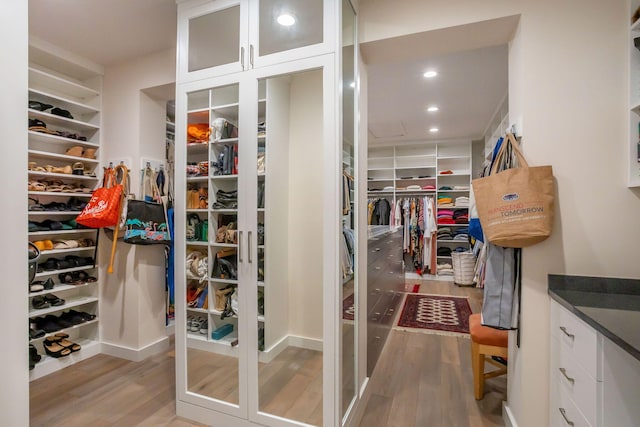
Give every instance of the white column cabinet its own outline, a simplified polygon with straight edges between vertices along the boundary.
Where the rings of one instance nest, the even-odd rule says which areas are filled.
[[[341,233],[341,145],[339,137],[339,93],[336,79],[340,50],[334,45],[338,35],[326,33],[340,18],[340,3],[332,0],[294,2],[299,27],[312,12],[323,33],[306,44],[268,36],[266,18],[275,19],[275,1],[223,1],[185,2],[179,4],[176,111],[176,211],[175,218],[177,415],[212,425],[239,426],[340,425],[341,414],[339,404],[340,319],[338,246]],[[232,37],[217,43],[225,34],[223,27],[231,28]],[[227,305],[223,293],[235,294]],[[194,42],[194,33],[209,40]],[[218,337],[219,328],[227,328],[229,333]],[[317,28],[307,23],[305,30]]]
[[[334,52],[336,43],[335,2],[331,0],[301,0],[287,3],[277,0],[251,0],[179,1],[178,41],[179,49],[186,54],[180,56],[178,63],[179,81],[196,80],[216,75],[222,75],[285,62],[295,58],[309,57]]]

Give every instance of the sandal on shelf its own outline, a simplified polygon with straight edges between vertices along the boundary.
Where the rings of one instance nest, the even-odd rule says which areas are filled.
[[[79,157],[83,157],[83,155],[84,151],[82,146],[73,146],[75,147],[68,148],[65,153],[66,155],[70,156]]]
[[[31,302],[34,309],[41,309],[48,308],[51,304],[47,301],[46,301],[44,297],[40,296],[37,296],[33,298]]]
[[[49,278],[42,284],[45,290],[50,290],[54,288],[55,284],[52,278]]]
[[[28,231],[31,232],[45,231],[49,231],[49,228],[45,227],[40,223],[31,221],[29,221],[28,224]]]
[[[37,101],[29,100],[29,109],[31,109],[39,111],[45,111],[53,107],[53,105],[48,104]]]
[[[59,343],[55,342],[51,343],[46,341],[43,345],[46,353],[50,356],[56,358],[67,356],[71,354],[72,350],[68,348],[62,347]]]
[[[41,204],[40,204],[38,200],[34,198],[29,198],[29,203],[28,210],[31,211],[44,211],[45,209],[45,207]]]
[[[53,242],[53,249],[74,249],[79,247],[77,240],[57,240]]]
[[[53,294],[48,294],[44,296],[45,301],[49,303],[52,306],[60,306],[65,304],[65,300],[60,298]]]
[[[31,191],[35,191],[42,192],[47,191],[47,189],[46,185],[39,181],[30,181],[28,185],[28,190]]]
[[[29,291],[32,292],[39,292],[44,290],[44,286],[42,281],[37,281],[39,282],[34,282],[31,284],[30,285]]]
[[[85,167],[83,163],[81,162],[74,162],[72,166],[72,174],[75,175],[83,176],[84,175]]]
[[[71,350],[72,352],[76,352],[80,350],[81,350],[81,346],[78,344],[71,341],[66,338],[63,338],[57,343],[64,347]]]
[[[66,110],[56,107],[51,110],[51,114],[52,114],[70,119],[74,119],[74,118],[68,110]]]
[[[83,153],[82,157],[90,159],[96,159],[96,153],[97,149],[93,148],[86,148]]]
[[[37,241],[34,241],[33,244],[41,251],[51,250],[54,248],[53,243],[51,240],[41,240]]]

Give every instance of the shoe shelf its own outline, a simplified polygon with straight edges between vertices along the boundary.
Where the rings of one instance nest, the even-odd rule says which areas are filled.
[[[101,344],[99,341],[82,338],[73,338],[72,341],[80,345],[81,349],[77,352],[73,352],[67,356],[56,358],[49,356],[40,347],[37,352],[43,357],[35,366],[33,370],[29,371],[29,377],[30,381],[43,377],[64,368],[72,365],[78,362],[89,358],[101,353]]]
[[[28,150],[29,158],[32,159],[49,159],[66,161],[73,162],[80,162],[89,164],[94,165],[98,165],[99,163],[98,159],[93,159],[68,155],[64,154],[60,154],[51,152],[32,150]]]
[[[212,242],[208,244],[214,247],[220,247],[237,248],[238,246],[239,245],[232,243],[220,243]]]
[[[187,180],[188,183],[199,182],[205,182],[209,179],[208,178],[207,176],[197,176],[195,177],[188,177]]]
[[[92,265],[84,265],[86,266],[71,267],[71,268],[55,270],[45,271],[39,272],[35,274],[35,278],[47,277],[53,275],[57,275],[57,274],[70,272],[86,270],[90,270],[96,268]]]
[[[98,297],[80,296],[77,296],[66,299],[65,304],[58,306],[54,306],[41,309],[33,309],[31,306],[29,309],[29,318],[39,317],[45,315],[49,314],[63,311],[71,308],[93,303],[98,301]]]
[[[42,256],[45,256],[57,254],[66,254],[79,252],[90,251],[95,251],[96,247],[94,246],[90,246],[92,247],[82,247],[63,249],[58,249],[44,250],[40,251]]]
[[[45,122],[48,126],[52,125],[55,126],[68,127],[77,130],[91,132],[99,130],[100,126],[75,119],[71,119],[42,111],[32,109],[28,109],[29,118],[36,118]]]
[[[238,138],[228,138],[226,139],[221,139],[217,140],[212,143],[213,145],[220,144],[218,145],[233,144],[237,144],[238,142]]]
[[[212,213],[229,214],[236,214],[238,213],[238,209],[212,209],[211,211]]]
[[[233,174],[231,175],[214,175],[210,176],[211,179],[218,180],[235,180],[239,177],[238,176],[237,174]]]
[[[187,246],[204,246],[204,247],[208,246],[208,242],[204,241],[187,240],[186,242]]]
[[[31,88],[29,91],[29,100],[39,101],[48,104],[52,104],[56,107],[67,110],[71,110],[76,115],[94,115],[100,112],[100,110],[89,105],[75,101],[63,96],[61,96],[40,90]]]
[[[84,100],[94,98],[100,96],[100,92],[94,89],[68,79],[63,78],[58,76],[33,67],[29,67],[29,86],[33,89],[53,92],[58,93],[63,93],[74,97],[79,100]]]
[[[75,181],[79,182],[84,181],[88,181],[97,182],[98,178],[95,176],[89,176],[59,173],[47,172],[32,171],[28,171],[29,177],[56,178],[61,178],[65,179],[69,181]],[[72,192],[66,194],[72,194]]]
[[[52,216],[67,216],[71,215],[74,216],[78,216],[80,213],[80,211],[30,211],[28,212],[29,216],[43,216],[47,217]]]
[[[209,280],[212,282],[228,284],[238,284],[238,280],[226,279],[224,279],[213,277]]]
[[[28,235],[31,236],[41,236],[56,235],[79,234],[94,233],[98,229],[73,229],[71,230],[51,230],[43,231],[29,232]]]
[[[187,306],[187,311],[191,312],[195,312],[204,314],[208,314],[209,312],[209,310],[201,308],[199,308],[191,307]]]
[[[187,209],[186,212],[189,213],[207,213],[207,209]]]
[[[73,145],[77,145],[85,147],[95,148],[99,148],[100,144],[96,142],[76,140],[78,139],[66,138],[61,136],[44,133],[35,131],[28,131],[29,140],[32,141],[51,145],[52,144],[63,144],[66,146]]]
[[[68,197],[72,196],[74,197],[85,198],[89,199],[93,195],[90,193],[70,193],[58,192],[36,191],[28,191],[28,196],[34,197],[41,196],[53,196],[60,197],[58,196]],[[65,177],[69,177],[71,175],[62,175]]]
[[[89,287],[97,284],[99,282],[88,282],[83,284],[78,285],[62,284],[55,284],[54,288],[49,290],[45,290],[37,292],[29,292],[29,298],[48,294],[53,293],[60,293],[72,290],[80,289]]]
[[[46,337],[52,336],[58,333],[69,333],[75,330],[77,330],[87,326],[94,325],[98,323],[98,319],[96,317],[95,319],[88,321],[69,327],[61,329],[57,331],[45,334],[44,336],[28,340],[30,343],[39,342],[43,341]]]

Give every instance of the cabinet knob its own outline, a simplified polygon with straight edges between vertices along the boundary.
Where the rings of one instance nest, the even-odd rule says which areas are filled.
[[[563,375],[572,385],[575,383],[575,379],[568,376],[565,368],[559,368],[559,370]]]
[[[576,338],[575,337],[575,335],[568,332],[566,328],[567,327],[561,326],[558,328],[567,336],[572,339]]]
[[[567,416],[566,414],[566,410],[563,408],[559,408],[559,410],[565,421],[569,426],[573,426],[575,425],[574,422],[570,421]]]

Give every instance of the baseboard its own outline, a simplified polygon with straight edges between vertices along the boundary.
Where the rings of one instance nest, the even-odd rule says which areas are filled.
[[[288,338],[288,345],[307,349],[311,350],[322,351],[323,349],[323,344],[322,340],[318,339],[297,336],[289,335]]]
[[[276,343],[269,348],[264,351],[259,352],[259,361],[262,363],[269,363],[283,351],[288,345],[288,336],[283,337]]]
[[[505,422],[505,426],[508,427],[518,427],[518,425],[512,412],[508,406],[506,401],[503,401],[502,409],[503,421]]]
[[[105,342],[102,343],[102,353],[112,356],[128,360],[135,362],[139,362],[149,357],[163,352],[169,350],[169,337],[162,337],[156,341],[141,348],[137,349]]]

